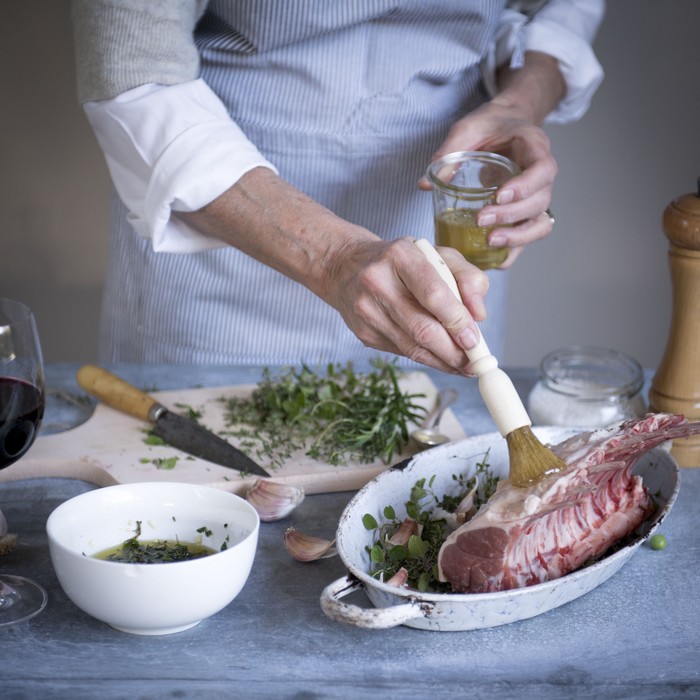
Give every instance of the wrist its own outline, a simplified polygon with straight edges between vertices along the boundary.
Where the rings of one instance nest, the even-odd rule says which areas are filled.
[[[503,68],[498,71],[498,92],[492,100],[493,103],[507,109],[517,111],[521,117],[537,125],[541,125],[549,113],[556,107],[566,94],[566,85],[557,60],[553,57],[541,52],[529,51],[525,54],[523,66],[517,69]]]

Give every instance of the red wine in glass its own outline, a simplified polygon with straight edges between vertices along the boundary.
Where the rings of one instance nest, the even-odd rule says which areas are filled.
[[[42,354],[34,317],[30,309],[20,302],[0,298],[0,469],[6,468],[21,458],[34,442],[43,416],[45,401]],[[15,624],[35,616],[46,606],[47,594],[41,586],[22,576],[2,574],[0,578],[0,628]]]
[[[33,442],[36,435],[43,416],[44,406],[44,393],[40,388],[26,381],[10,377],[0,376],[0,469],[8,466],[16,461],[27,451]]]

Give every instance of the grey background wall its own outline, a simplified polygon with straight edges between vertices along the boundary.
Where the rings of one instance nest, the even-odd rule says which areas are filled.
[[[698,79],[700,4],[697,0],[611,0],[595,47],[607,75],[588,114],[577,124],[547,127],[560,168],[553,204],[557,222],[554,235],[529,247],[513,269],[509,304],[507,349],[501,363],[511,366],[535,365],[547,351],[572,343],[600,344],[632,354],[646,367],[656,367],[663,353],[670,321],[671,294],[666,241],[661,228],[662,211],[673,198],[693,190],[700,171],[700,83]],[[47,361],[94,361],[97,357],[97,320],[106,251],[108,179],[103,160],[75,98],[69,0],[36,0],[6,4],[0,15],[0,72],[4,95],[0,127],[0,295],[23,299],[36,310]]]

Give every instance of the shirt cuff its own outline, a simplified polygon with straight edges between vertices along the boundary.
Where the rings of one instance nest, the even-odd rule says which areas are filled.
[[[104,153],[115,188],[128,210],[128,220],[139,234],[152,240],[153,249],[159,252],[192,253],[226,246],[222,241],[202,234],[177,217],[175,212],[194,211],[214,200],[251,169],[262,166],[277,172],[276,168],[264,158],[230,117],[224,105],[201,79],[170,86],[148,85],[133,89],[109,100],[86,103],[84,109]]]
[[[567,87],[566,95],[544,121],[548,123],[565,123],[579,120],[588,110],[592,98],[603,79],[604,73],[590,45],[578,35],[549,20],[543,19],[527,24],[523,29],[525,51],[539,51],[552,56],[558,60],[559,67]]]
[[[588,109],[592,98],[603,79],[604,73],[591,47],[591,42],[602,17],[603,6],[600,2],[578,3],[582,7],[566,9],[569,14],[557,19],[558,15],[550,12],[555,19],[536,15],[530,20],[523,14],[510,9],[504,11],[492,45],[482,64],[482,75],[488,93],[492,96],[497,95],[496,72],[499,67],[505,65],[515,68],[522,67],[525,51],[537,51],[556,57],[567,88],[565,97],[547,117],[545,123],[565,123],[575,121],[583,116]],[[551,9],[561,14],[562,8],[554,3]]]

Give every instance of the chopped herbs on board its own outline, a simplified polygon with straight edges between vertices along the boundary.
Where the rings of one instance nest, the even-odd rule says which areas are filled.
[[[354,371],[351,363],[344,365],[329,364],[323,375],[306,365],[296,368],[285,368],[275,377],[267,367],[263,371],[263,378],[249,397],[225,398],[228,433],[240,439],[241,448],[269,460],[272,467],[279,466],[296,451],[303,450],[312,458],[335,465],[351,462],[369,463],[380,457],[387,464],[409,441],[409,424],[420,421],[425,416],[425,408],[414,401],[422,395],[402,392],[398,380],[399,373],[394,362],[377,359],[372,362],[373,370],[363,373]]]
[[[431,592],[442,593],[451,592],[451,584],[439,582],[437,561],[440,548],[450,531],[445,515],[454,512],[464,497],[478,485],[474,495],[475,508],[486,502],[496,489],[499,478],[491,473],[487,452],[477,465],[473,477],[467,478],[463,475],[452,475],[458,487],[454,494],[439,496],[432,490],[435,477],[419,479],[411,489],[409,500],[405,504],[406,518],[400,521],[393,506],[385,506],[382,513],[385,521],[380,524],[372,514],[366,513],[361,520],[368,531],[375,531],[374,544],[366,547],[372,564],[371,575],[382,581],[388,581],[403,568],[408,574],[406,585],[421,592]]]

